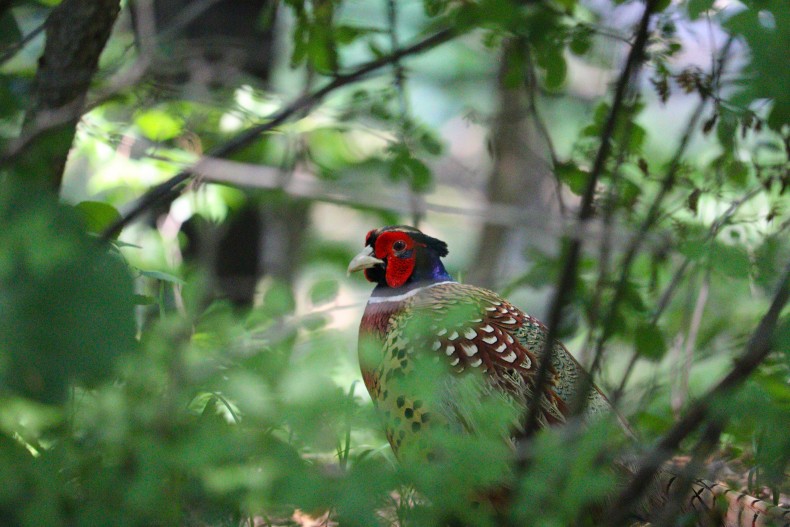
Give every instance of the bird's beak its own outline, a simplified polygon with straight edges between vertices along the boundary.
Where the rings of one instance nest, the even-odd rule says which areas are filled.
[[[347,270],[348,274],[361,270],[384,264],[384,261],[373,256],[373,247],[365,247],[362,251],[353,258],[350,262]]]

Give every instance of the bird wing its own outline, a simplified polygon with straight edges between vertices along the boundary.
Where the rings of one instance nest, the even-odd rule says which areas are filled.
[[[534,378],[547,333],[546,327],[536,319],[526,314],[490,290],[459,283],[447,283],[428,288],[412,298],[409,308],[409,325],[414,326],[417,320],[422,325],[412,337],[420,340],[419,348],[428,349],[445,360],[456,374],[477,370],[484,374],[490,386],[508,395],[523,413],[533,398]],[[543,388],[539,416],[545,425],[566,422],[576,380],[582,369],[561,343],[556,343],[548,382]]]

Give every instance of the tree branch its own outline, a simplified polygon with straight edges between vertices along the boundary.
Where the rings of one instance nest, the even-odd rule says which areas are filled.
[[[361,65],[349,73],[336,76],[333,80],[315,91],[302,95],[287,106],[276,112],[265,122],[246,129],[229,140],[208,152],[207,157],[225,157],[249,145],[262,134],[271,130],[287,121],[295,115],[313,107],[322,101],[325,96],[337,89],[363,79],[366,75],[383,67],[397,62],[402,58],[431,49],[454,38],[458,34],[452,29],[444,29],[412,45],[397,51],[389,55]],[[146,192],[123,217],[105,230],[102,237],[106,240],[116,235],[143,212],[154,205],[168,198],[177,196],[182,191],[182,184],[192,177],[196,171],[199,172],[201,161],[177,174]]]
[[[29,43],[39,35],[46,28],[46,22],[41,24],[32,30],[20,40],[14,44],[6,48],[0,55],[0,65],[4,64],[12,58]],[[0,10],[0,16],[2,16],[2,10]]]
[[[705,238],[701,243],[705,244],[714,239],[720,231],[729,221],[742,205],[758,194],[765,188],[758,184],[743,196],[732,202],[730,206],[711,226]],[[690,258],[686,257],[671,278],[668,285],[662,294],[655,310],[650,319],[651,324],[656,324],[669,304],[677,289],[691,262]],[[619,401],[624,392],[627,383],[640,354],[633,351],[618,387],[613,393],[611,399],[613,406],[617,407]]]
[[[65,0],[53,10],[46,21],[46,44],[36,72],[31,105],[25,117],[22,137],[34,137],[12,155],[2,161],[10,163],[18,177],[28,180],[34,179],[54,192],[59,190],[68,153],[71,147],[90,83],[98,67],[99,58],[104,48],[120,9],[119,0]],[[53,116],[68,116],[59,126],[51,127],[49,122]]]
[[[580,415],[584,412],[588,394],[593,385],[593,379],[602,362],[604,345],[612,335],[618,307],[625,295],[632,265],[650,228],[655,224],[660,215],[662,202],[674,185],[682,157],[693,133],[697,126],[706,102],[704,97],[695,110],[690,119],[685,132],[663,179],[661,188],[651,204],[650,208],[636,234],[631,237],[631,241],[619,266],[621,270],[606,316],[603,320],[601,332],[596,340],[592,364],[589,371],[589,376],[579,379],[579,386],[573,406],[573,415]]]
[[[661,205],[664,199],[674,187],[683,157],[700,120],[709,97],[709,93],[701,92],[701,99],[688,122],[685,131],[662,180],[661,186],[636,234],[632,237],[630,243],[620,264],[621,271],[599,336],[596,341],[593,362],[590,368],[589,375],[580,379],[576,399],[573,406],[573,415],[580,415],[584,411],[588,394],[593,385],[593,379],[599,369],[603,356],[604,345],[613,333],[618,307],[625,295],[633,263],[650,228],[658,222],[661,216]],[[718,79],[723,71],[733,40],[729,39],[723,47],[717,62],[716,70],[711,72],[712,78]],[[637,359],[632,359],[633,364]]]
[[[611,142],[619,115],[623,106],[626,92],[643,59],[644,50],[649,32],[649,23],[656,6],[657,0],[647,0],[644,11],[637,30],[634,42],[616,86],[611,108],[601,135],[601,141],[582,200],[578,216],[578,225],[580,232],[593,214],[593,203],[594,193],[599,179],[604,170],[611,148]],[[548,334],[542,351],[534,383],[533,396],[519,440],[528,439],[536,430],[545,387],[549,377],[554,346],[562,315],[562,310],[575,287],[578,263],[580,258],[582,238],[578,236],[570,240],[564,261],[565,262],[551,307],[548,323]],[[519,466],[523,466],[524,462],[519,455]]]
[[[687,436],[698,428],[709,415],[712,403],[744,382],[767,356],[773,348],[773,337],[779,316],[790,296],[790,263],[787,264],[769,309],[750,338],[745,353],[737,359],[729,374],[716,386],[691,406],[687,413],[675,425],[649,454],[643,458],[630,483],[620,494],[610,507],[609,513],[602,517],[610,519],[607,525],[618,526],[627,523],[632,506],[638,502],[662,466],[679,447],[681,443]]]

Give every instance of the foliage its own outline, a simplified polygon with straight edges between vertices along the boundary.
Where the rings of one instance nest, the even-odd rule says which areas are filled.
[[[296,509],[346,525],[585,525],[627,478],[612,468],[627,446],[608,421],[542,432],[530,441],[518,465],[500,430],[519,418],[495,400],[481,401],[476,418],[490,426],[473,437],[446,430],[431,438],[446,455],[432,463],[394,459],[356,373],[355,331],[339,321],[356,290],[342,274],[368,227],[421,219],[423,199],[459,194],[466,199],[432,208],[434,220],[450,207],[474,209],[485,199],[460,174],[441,169],[452,154],[435,115],[466,112],[468,121],[494,111],[491,64],[502,61],[501,82],[509,90],[532,90],[539,103],[526,111],[557,120],[549,136],[557,183],[573,205],[594,182],[595,227],[572,224],[585,243],[559,331],[582,354],[648,445],[663,435],[692,399],[706,392],[744,350],[790,262],[788,188],[790,184],[790,80],[786,63],[790,6],[785,0],[751,0],[736,8],[705,0],[656,5],[640,75],[630,77],[620,106],[579,96],[573,76],[579,67],[619,73],[621,53],[633,43],[632,15],[645,7],[636,1],[602,6],[570,0],[531,2],[426,0],[420,3],[381,2],[381,10],[342,0],[289,0],[279,7],[287,65],[274,70],[283,94],[251,84],[213,89],[197,84],[169,93],[144,46],[134,46],[127,5],[106,48],[77,131],[59,201],[19,159],[31,143],[57,148],[58,140],[29,133],[24,117],[38,97],[33,80],[43,45],[38,30],[59,2],[0,2],[0,382],[0,517],[2,525],[190,525],[289,524],[301,518]],[[722,426],[721,454],[750,474],[744,485],[785,493],[790,444],[782,431],[790,420],[790,314],[783,310],[774,336],[774,352],[741,388],[714,402],[712,421]],[[228,231],[234,217],[252,205],[267,209],[269,221],[304,219],[306,236],[280,276],[270,271],[253,306],[243,309],[217,298],[212,264],[190,259],[189,220],[202,219],[212,237]],[[529,247],[529,268],[510,279],[507,293],[532,295],[560,282],[564,252]],[[235,163],[198,177],[194,188],[169,180],[199,159],[278,115],[290,116],[223,155]],[[160,183],[167,198],[145,208],[148,217],[116,236],[103,235],[130,210],[129,202]],[[406,56],[392,58],[404,33],[411,45],[440,28],[449,35]],[[504,513],[480,497],[499,490],[508,483],[514,505]],[[716,42],[695,64],[682,59],[695,50],[692,32]],[[308,216],[304,206],[327,202],[336,207],[334,216]],[[377,76],[351,74],[370,60],[392,69]],[[672,134],[656,123],[665,105],[673,114]],[[485,79],[484,86],[458,96],[466,78]],[[510,226],[513,216],[492,209],[486,218]],[[594,163],[603,143],[613,148],[598,170]],[[260,169],[243,181],[228,166]],[[546,225],[515,225],[526,233],[549,230]],[[337,82],[336,88],[311,98],[325,83]],[[308,93],[290,106],[287,93]],[[261,12],[260,25],[271,17],[270,6]],[[426,390],[436,388],[426,368]],[[682,452],[693,452],[694,432]]]

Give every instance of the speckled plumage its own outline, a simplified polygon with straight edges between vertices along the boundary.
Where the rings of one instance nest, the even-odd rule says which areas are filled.
[[[463,410],[443,404],[437,409],[429,408],[412,394],[404,392],[395,381],[413,371],[415,361],[429,358],[438,361],[459,377],[478,370],[486,380],[481,390],[494,388],[522,411],[526,409],[532,396],[533,379],[547,331],[544,325],[489,290],[454,282],[443,282],[414,289],[414,294],[402,300],[388,301],[382,298],[367,305],[360,328],[361,350],[370,349],[361,358],[363,378],[371,396],[386,418],[388,438],[396,451],[433,419],[452,425],[472,426],[463,419]],[[578,378],[586,373],[561,343],[557,343],[554,350],[550,381],[541,408],[541,423],[554,424],[564,422],[575,393]],[[590,394],[588,404],[589,412],[594,414],[611,411],[610,405],[601,392],[595,388]],[[375,347],[381,351],[375,356]],[[452,399],[452,386],[448,398]]]
[[[465,433],[479,432],[474,416],[478,401],[493,400],[497,408],[510,408],[512,420],[502,432],[505,440],[516,430],[534,395],[534,381],[548,329],[536,319],[524,313],[491,291],[453,281],[440,260],[448,253],[446,244],[411,227],[395,226],[371,231],[366,236],[366,248],[349,263],[349,271],[364,270],[366,278],[377,285],[366,307],[360,326],[359,344],[360,364],[365,385],[384,418],[387,438],[396,454],[413,453],[429,460],[434,453],[424,439],[432,427]],[[768,523],[790,527],[790,510],[768,504],[756,498],[733,491],[720,484],[698,479],[693,482],[690,497],[684,508],[708,513],[717,509],[716,498],[727,500],[728,508],[721,524],[730,527],[743,525],[762,526]],[[539,423],[545,426],[565,422],[583,376],[588,375],[562,344],[557,342],[553,350],[549,380],[540,399]],[[645,501],[646,515],[666,502],[677,478],[666,469],[657,476]],[[593,385],[587,400],[587,417],[614,413],[613,408],[598,388]],[[628,425],[621,420],[625,432],[630,435]],[[630,470],[623,460],[622,469]]]

